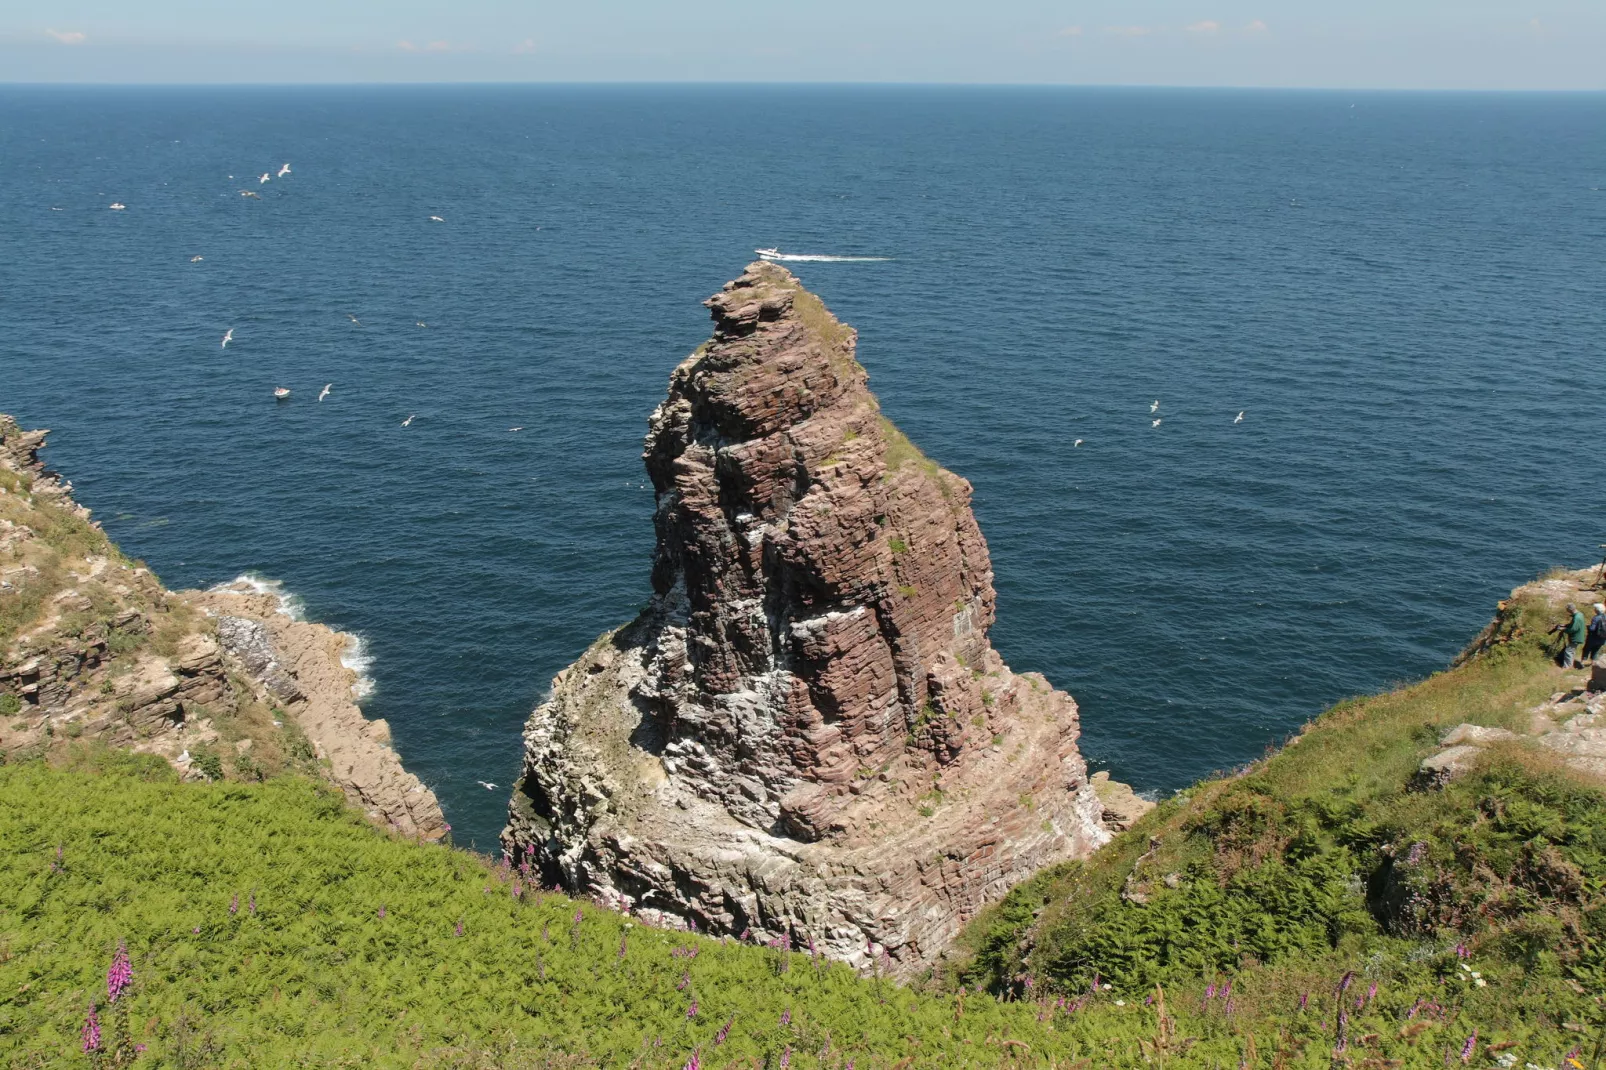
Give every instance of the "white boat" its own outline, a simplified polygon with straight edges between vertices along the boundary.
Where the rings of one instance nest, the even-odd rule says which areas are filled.
[[[278,400],[286,400],[291,394],[291,390],[283,387],[276,387],[273,392],[274,397]]]
[[[759,248],[755,250],[756,254],[762,259],[767,260],[778,260],[781,256],[777,246],[769,248]]]

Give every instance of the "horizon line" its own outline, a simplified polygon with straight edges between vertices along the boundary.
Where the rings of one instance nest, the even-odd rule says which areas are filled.
[[[1361,86],[1223,85],[1168,83],[1074,82],[984,82],[806,80],[785,81],[660,79],[522,80],[440,80],[418,81],[384,80],[316,81],[208,81],[180,82],[140,81],[24,81],[0,80],[0,88],[157,89],[268,89],[367,88],[495,88],[534,87],[557,88],[736,88],[1019,89],[1068,89],[1326,93],[1487,94],[1529,94],[1606,95],[1606,88]]]

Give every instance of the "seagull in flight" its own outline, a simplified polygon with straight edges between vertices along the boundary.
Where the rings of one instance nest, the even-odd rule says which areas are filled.
[[[497,785],[493,783],[484,781],[475,781],[487,790],[492,790],[496,789]]]
[[[198,255],[191,258],[189,262],[193,263],[200,262],[204,260],[203,256]]]
[[[1244,412],[1240,411],[1237,415],[1233,422],[1234,424],[1241,423],[1244,418]]]
[[[356,325],[361,326],[361,322],[355,315],[348,313],[348,319]]]
[[[1152,422],[1151,426],[1156,428],[1160,426],[1163,418],[1155,418]]]
[[[289,163],[286,161],[278,172],[276,177],[282,177],[291,173],[291,169]]]
[[[330,392],[331,391],[332,383],[325,385],[316,400],[321,403]]]
[[[401,424],[402,427],[408,427],[416,417],[416,414],[411,414]]]
[[[432,215],[428,218],[432,221],[440,222],[444,222],[443,218],[437,215]]]
[[[270,181],[270,173],[264,172],[259,179],[259,184],[264,184]]]
[[[1160,404],[1159,400],[1155,400],[1151,405],[1150,410],[1151,414],[1158,410]]]
[[[516,432],[521,431],[525,428],[521,425],[521,426],[512,427],[507,430],[510,432]]]
[[[1083,443],[1084,439],[1078,438],[1073,443],[1073,448],[1080,447]]]
[[[415,326],[422,328],[427,328],[428,324],[423,321],[417,321]]]
[[[231,326],[226,332],[222,339],[220,348],[225,349],[229,343],[233,338],[233,330]]]

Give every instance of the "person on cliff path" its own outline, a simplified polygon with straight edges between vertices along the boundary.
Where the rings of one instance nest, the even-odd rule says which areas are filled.
[[[1553,633],[1560,632],[1563,636],[1563,644],[1557,661],[1563,669],[1572,668],[1576,661],[1576,649],[1585,642],[1588,634],[1588,627],[1583,615],[1572,602],[1566,605],[1568,620],[1552,629]]]
[[[1594,616],[1589,622],[1581,656],[1584,662],[1590,662],[1606,644],[1606,604],[1598,602],[1593,604]]]

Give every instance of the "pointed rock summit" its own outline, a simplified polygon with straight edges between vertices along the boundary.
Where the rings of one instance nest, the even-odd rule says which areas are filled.
[[[643,457],[657,494],[653,598],[635,622],[603,637],[554,680],[552,695],[527,722],[523,770],[511,802],[504,848],[571,890],[635,911],[649,921],[803,945],[864,967],[874,958],[907,976],[935,959],[968,918],[1039,867],[1088,854],[1110,838],[1104,809],[1077,748],[1078,707],[1037,674],[1013,674],[987,641],[996,603],[988,549],[970,509],[971,485],[925,457],[880,411],[855,354],[856,336],[781,266],[758,261],[707,302],[715,322],[713,337],[673,371],[667,398],[651,416]]]

